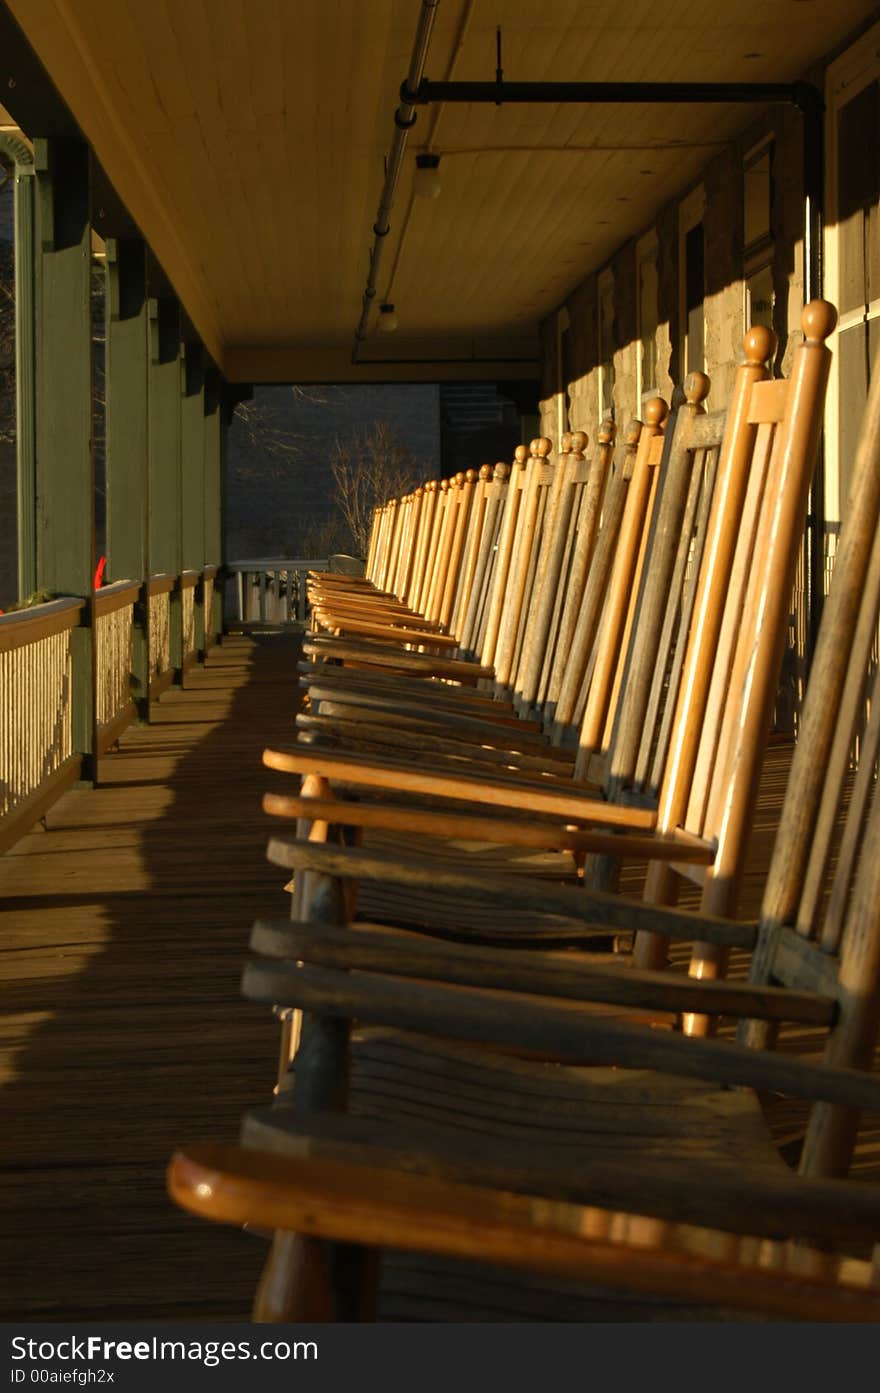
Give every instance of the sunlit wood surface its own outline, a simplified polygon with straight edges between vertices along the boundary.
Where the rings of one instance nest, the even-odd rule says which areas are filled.
[[[195,1221],[173,1207],[164,1194],[164,1167],[174,1144],[195,1137],[234,1140],[243,1108],[269,1096],[276,1063],[277,1028],[266,1011],[239,998],[239,975],[255,910],[286,911],[280,874],[264,860],[269,822],[260,811],[260,794],[274,779],[259,763],[264,742],[292,739],[296,649],[289,639],[231,638],[212,654],[206,669],[188,673],[189,690],[164,695],[152,726],[129,728],[120,751],[104,757],[99,789],[69,792],[49,814],[47,831],[38,828],[0,859],[0,962],[3,975],[0,1052],[3,1116],[0,1162],[4,1170],[0,1315],[5,1319],[246,1318],[264,1250],[260,1239]]]
[[[360,309],[384,165],[420,8],[413,0],[301,0],[297,5],[258,0],[179,0],[173,5],[123,0],[11,0],[12,11],[170,279],[207,347],[226,376],[240,381],[323,382],[351,380],[350,345]],[[376,360],[370,375],[408,377],[428,381],[470,375],[469,358],[489,359],[500,378],[536,375],[539,324],[582,279],[649,226],[673,193],[692,187],[712,153],[748,125],[753,109],[735,104],[584,104],[452,104],[420,111],[398,184],[380,291],[396,301],[401,322],[391,355],[369,334],[363,358]],[[438,9],[425,70],[432,79],[491,80],[495,73],[495,24],[503,24],[503,66],[508,80],[792,81],[872,16],[874,0],[847,0],[805,6],[726,0],[697,9],[687,0],[587,6],[578,0],[506,0],[499,6],[447,0]],[[442,192],[438,199],[412,198],[415,150],[441,154]],[[4,73],[3,95],[14,114],[17,103]]]
[[[5,1319],[246,1318],[266,1248],[259,1238],[198,1221],[175,1209],[165,1197],[164,1166],[180,1141],[236,1141],[242,1112],[269,1101],[276,1060],[278,1029],[264,1008],[248,1004],[239,996],[239,977],[253,917],[287,912],[281,876],[263,856],[271,823],[258,808],[262,791],[290,783],[261,767],[262,747],[292,739],[297,652],[288,639],[229,638],[189,680],[189,690],[165,694],[152,726],[131,728],[103,763],[99,789],[70,792],[49,814],[47,831],[38,828],[0,860],[0,969],[3,973],[0,1061],[4,1119],[0,1155],[4,1175],[0,1314]],[[745,913],[755,913],[787,771],[789,747],[777,741],[767,759],[744,897]],[[458,1271],[451,1292],[403,1302],[404,1318],[462,1318]],[[793,1161],[800,1141],[802,1106],[770,1101],[771,1127]],[[876,1128],[863,1129],[856,1173],[877,1176]],[[504,1319],[519,1310],[515,1293],[529,1284],[504,1275]],[[554,1286],[542,1318],[574,1318]],[[391,1286],[419,1261],[398,1259],[387,1267]]]

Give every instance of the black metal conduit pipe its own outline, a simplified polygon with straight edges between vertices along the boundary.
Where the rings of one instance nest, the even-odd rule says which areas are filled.
[[[389,218],[406,147],[408,134],[416,119],[414,103],[401,94],[401,103],[394,115],[395,132],[393,144],[386,161],[385,178],[373,230],[374,236],[366,287],[364,293],[361,315],[355,334],[352,356],[352,363],[358,362],[361,344],[365,338],[371,305],[375,295],[384,242],[390,231]],[[424,68],[439,0],[423,0],[412,51],[408,75],[401,88],[401,92],[418,90],[422,85]]]
[[[824,104],[821,92],[809,83],[592,82],[510,82],[500,76],[500,65],[495,81],[434,81],[424,78],[415,86],[409,77],[401,84],[400,95],[408,110],[433,103],[471,103],[634,104],[715,104],[793,104],[803,116],[804,256],[804,301],[821,297],[823,284],[822,239],[824,204]],[[821,452],[812,484],[809,532],[810,650],[814,649],[824,593],[824,473]]]

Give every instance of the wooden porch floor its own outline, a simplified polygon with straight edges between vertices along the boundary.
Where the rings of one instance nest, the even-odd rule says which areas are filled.
[[[192,671],[189,689],[165,694],[151,727],[132,727],[102,763],[99,788],[68,793],[49,813],[47,831],[38,828],[0,859],[0,1080],[4,1117],[0,1157],[4,1178],[0,1319],[246,1319],[265,1250],[260,1239],[192,1219],[173,1207],[164,1192],[164,1168],[174,1144],[198,1138],[235,1139],[242,1111],[270,1093],[276,1058],[278,1032],[266,1009],[244,1002],[237,989],[250,923],[257,912],[287,912],[280,873],[264,860],[270,822],[260,811],[260,795],[274,781],[259,759],[264,744],[293,738],[297,646],[291,639],[233,637],[212,653],[206,668]]]

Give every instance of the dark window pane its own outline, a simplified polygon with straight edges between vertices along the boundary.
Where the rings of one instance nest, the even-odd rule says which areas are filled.
[[[704,342],[704,236],[702,222],[687,232],[685,240],[685,275],[687,354],[686,371],[702,370],[704,366],[705,347]]]
[[[839,311],[845,313],[869,302],[870,297],[868,285],[870,262],[872,280],[877,284],[880,279],[880,252],[872,243],[869,213],[876,207],[880,193],[880,152],[878,148],[878,99],[880,84],[876,81],[867,86],[840,110],[838,125],[838,226],[839,248]]]
[[[772,170],[772,147],[768,147],[744,169],[744,213],[743,242],[746,247],[769,238],[771,234]]]

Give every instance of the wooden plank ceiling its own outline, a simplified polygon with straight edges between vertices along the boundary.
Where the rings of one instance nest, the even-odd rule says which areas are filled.
[[[377,296],[394,301],[401,328],[393,338],[371,336],[364,357],[429,360],[352,370],[349,363],[400,81],[406,75],[420,0],[51,0],[7,1],[167,273],[210,351],[230,378],[272,381],[467,376],[465,367],[443,373],[434,359],[483,358],[474,375],[516,376],[534,372],[538,321],[696,175],[718,146],[745,125],[749,107],[451,106],[419,111],[396,201]],[[440,0],[426,71],[431,78],[490,79],[495,75],[495,23],[503,25],[505,74],[509,79],[791,81],[862,22],[875,8],[862,0],[721,0],[696,10],[688,0],[628,0]],[[434,201],[411,198],[415,153],[428,147],[441,155],[442,193]]]

